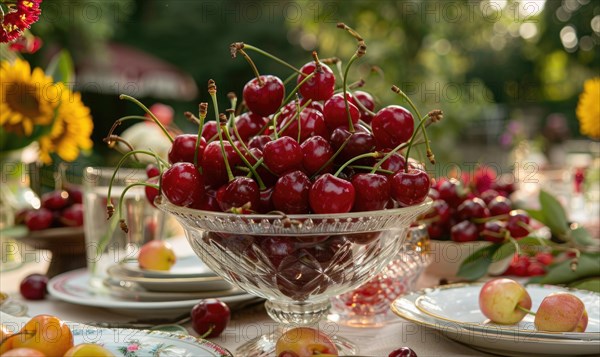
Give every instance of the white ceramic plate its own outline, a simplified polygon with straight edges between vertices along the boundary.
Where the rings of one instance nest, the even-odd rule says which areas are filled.
[[[244,294],[243,290],[236,288],[232,288],[227,290],[213,291],[187,292],[160,292],[148,291],[138,284],[133,282],[117,280],[110,278],[104,280],[104,285],[108,290],[111,296],[120,299],[139,301],[169,301],[178,300],[201,299],[229,296]]]
[[[450,322],[486,331],[492,329],[512,334],[516,331],[533,334],[537,337],[582,339],[587,340],[600,340],[600,294],[589,291],[570,289],[548,285],[527,285],[527,290],[532,300],[532,312],[537,310],[544,297],[552,293],[568,291],[582,300],[588,313],[588,324],[586,332],[556,333],[541,332],[536,330],[534,324],[534,316],[528,314],[520,323],[510,326],[491,323],[482,313],[479,308],[478,301],[479,293],[483,283],[476,284],[440,287],[427,290],[425,294],[419,297],[415,302],[416,307],[424,313],[429,315],[439,322]]]
[[[133,273],[123,268],[123,264],[115,264],[107,269],[107,274],[114,279],[133,282],[138,284],[149,291],[172,292],[189,292],[210,291],[231,289],[233,286],[220,277],[215,275],[211,276],[196,277],[190,278],[172,278],[168,279],[162,278],[149,278],[139,274]]]
[[[123,314],[131,316],[147,316],[150,310],[153,316],[171,316],[188,311],[196,304],[198,303],[198,299],[193,299],[174,301],[148,302],[132,301],[120,300],[113,297],[105,290],[96,291],[91,288],[89,284],[89,274],[87,269],[79,269],[58,275],[50,280],[47,287],[50,294],[56,298],[67,302],[79,305],[105,308],[117,311]],[[255,296],[248,294],[240,294],[231,296],[217,297],[228,305],[232,309],[249,301],[257,299]]]
[[[471,329],[452,322],[440,322],[419,310],[415,305],[415,301],[426,293],[427,289],[407,294],[396,299],[391,306],[393,312],[400,317],[419,325],[431,328],[438,331],[445,336],[456,341],[470,346],[476,349],[505,356],[528,356],[535,355],[558,356],[591,355],[600,355],[600,345],[597,340],[591,341],[571,339],[545,338],[538,338],[533,332],[516,331],[512,334],[507,334],[492,328],[486,331],[481,331],[477,329]]]
[[[74,337],[74,344],[87,343],[94,343],[102,345],[116,356],[166,356],[189,357],[226,357],[233,355],[224,348],[212,342],[187,335],[171,333],[160,331],[139,330],[127,329],[110,329],[89,327],[87,326],[82,328],[76,328],[72,330]]]
[[[191,278],[213,276],[217,275],[195,255],[188,255],[190,256],[177,257],[176,263],[168,271],[148,270],[142,269],[140,268],[137,260],[133,260],[122,263],[122,269],[132,274],[149,278],[164,278],[168,279],[175,278]]]

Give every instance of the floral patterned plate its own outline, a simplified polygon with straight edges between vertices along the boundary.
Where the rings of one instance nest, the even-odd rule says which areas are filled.
[[[126,329],[115,329],[97,328],[84,325],[79,327],[72,327],[75,344],[86,343],[95,343],[101,345],[110,351],[116,356],[132,357],[145,356],[159,356],[164,357],[169,356],[188,357],[232,357],[232,353],[212,342],[188,335],[157,331]]]

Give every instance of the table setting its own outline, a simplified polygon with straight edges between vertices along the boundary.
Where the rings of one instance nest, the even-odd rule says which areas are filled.
[[[98,76],[112,78],[111,67],[97,67],[81,52],[63,49],[50,54],[32,28],[39,20],[42,34],[50,28],[42,15],[48,5],[41,0],[0,0],[0,110],[0,162],[2,169],[0,232],[0,357],[179,356],[299,357],[312,356],[600,356],[600,211],[598,131],[588,118],[600,116],[589,94],[600,93],[600,80],[587,79],[574,112],[584,138],[558,169],[542,160],[526,129],[510,121],[499,145],[514,145],[509,153],[494,151],[489,130],[476,163],[467,161],[478,155],[467,140],[448,139],[461,148],[452,151],[440,135],[462,116],[449,99],[431,101],[400,82],[397,66],[372,64],[388,51],[363,21],[318,25],[325,37],[309,37],[287,18],[288,42],[298,44],[295,56],[269,45],[254,46],[256,37],[222,46],[239,83],[215,76],[189,78],[181,68],[112,43],[106,58],[154,79],[163,86],[175,86],[195,103],[181,103],[143,81],[108,95],[113,104],[103,107],[78,76],[103,69]],[[558,162],[567,119],[551,114],[543,131],[548,158]],[[453,45],[427,36],[422,44],[449,55]],[[515,34],[528,41],[537,38],[535,30],[521,26]],[[50,60],[42,66],[33,54],[41,48]],[[395,3],[375,6],[378,16]],[[450,71],[428,64],[429,73]],[[152,95],[172,100],[173,106],[157,101]],[[592,30],[600,33],[599,21],[591,20]],[[424,64],[433,59],[423,55],[415,57]],[[462,155],[463,164],[451,161],[453,155]],[[151,9],[144,4],[131,13]],[[475,133],[465,129],[463,139]]]

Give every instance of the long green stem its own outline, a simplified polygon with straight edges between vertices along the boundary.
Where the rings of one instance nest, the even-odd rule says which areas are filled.
[[[415,139],[417,131],[423,127],[425,122],[425,118],[421,118],[419,125],[413,134],[408,144],[408,145],[405,158],[406,159],[405,166],[405,172],[408,172],[409,168],[409,163],[410,151],[413,145],[413,143]],[[429,147],[429,143],[427,138],[425,135],[425,141],[426,147]]]
[[[350,133],[354,133],[355,130],[350,111],[349,102],[347,96],[347,85],[346,87],[348,73],[351,66],[358,58],[359,58],[355,52],[349,61],[345,69],[343,79],[342,86],[345,105],[348,120],[349,130]]]
[[[194,156],[194,164],[200,171],[200,173],[202,173],[202,169],[198,164],[198,151],[202,137],[202,133],[204,124],[204,121],[207,115],[207,109],[208,103],[201,103],[199,106],[199,125],[196,142]]]
[[[174,140],[167,130],[154,114],[149,110],[146,106],[136,99],[130,96],[123,94],[122,94],[118,97],[123,100],[127,100],[137,105],[147,113],[152,119],[160,128],[164,133],[170,141],[172,144]]]
[[[373,169],[371,166],[355,165],[350,165],[347,167],[362,170],[367,170],[369,171]],[[390,175],[395,173],[394,172],[389,170],[379,168],[372,172],[371,173],[377,172],[386,174]]]
[[[394,85],[392,87],[392,91],[400,95],[409,105],[417,116],[419,118],[421,118],[421,121],[425,120],[423,116],[422,116],[417,108],[409,97],[398,87]],[[433,158],[433,154],[429,142],[427,131],[423,125],[419,125],[426,144],[426,148],[427,156],[430,160],[433,165],[435,161]],[[420,128],[416,128],[418,129],[414,131],[416,131]],[[408,150],[410,150],[410,145]]]
[[[119,201],[118,211],[119,219],[120,222],[122,227],[126,227],[123,229],[126,233],[128,232],[127,227],[127,226],[124,222],[122,215],[123,210],[122,208],[123,202],[125,199],[125,195],[129,189],[130,189],[137,186],[141,186],[154,188],[158,190],[160,186],[146,182],[135,182],[137,183],[132,183],[126,186],[123,190],[120,196]]]
[[[238,52],[242,54],[251,67],[254,73],[260,87],[264,86],[264,82],[260,75],[260,74],[256,66],[247,53],[242,49],[238,49]]]
[[[313,77],[314,77],[315,73],[313,71],[312,73],[308,75],[300,82],[294,88],[283,101],[281,107],[285,106],[292,98],[297,92],[302,85]]]
[[[536,314],[536,313],[518,304],[517,304],[516,308],[522,311],[535,316]]]
[[[338,169],[334,175],[335,176],[337,177],[347,166],[356,161],[365,158],[371,157],[376,158],[381,155],[380,153],[376,152],[362,154],[354,157],[345,163]]]
[[[225,133],[225,137],[226,135],[228,141],[236,152],[237,154],[244,163],[249,169],[254,177],[255,177],[258,184],[260,190],[264,190],[266,187],[263,182],[261,178],[253,167],[247,159],[233,142],[231,138],[230,134],[226,129]]]
[[[348,136],[346,139],[329,160],[328,160],[311,176],[311,180],[319,174],[322,170],[328,166],[333,163],[333,162],[336,158],[342,151],[348,143],[351,137],[352,136]]]
[[[287,62],[265,51],[253,46],[246,43],[243,43],[243,48],[251,50],[261,54],[285,66],[298,73],[298,74],[305,75],[304,73],[303,73],[298,69]]]
[[[231,169],[226,153],[224,146],[222,133],[221,130],[221,117],[218,106],[218,102],[216,96],[217,88],[214,80],[210,79],[208,83],[208,91],[213,103],[213,107],[215,116],[217,133],[219,139],[221,151],[225,164],[226,170],[228,177],[229,182],[234,179]]]

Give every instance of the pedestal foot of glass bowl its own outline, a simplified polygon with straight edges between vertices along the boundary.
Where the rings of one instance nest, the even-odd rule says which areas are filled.
[[[273,332],[253,339],[245,343],[236,349],[234,355],[237,357],[276,357],[275,352],[275,346],[277,341],[283,332],[283,328],[279,327]],[[356,355],[359,351],[357,347],[351,342],[343,337],[333,336],[331,338],[338,350],[338,354],[341,356],[349,356]]]

